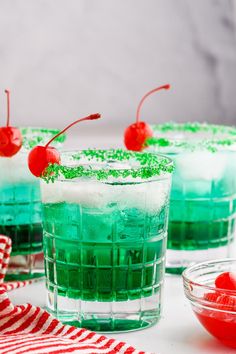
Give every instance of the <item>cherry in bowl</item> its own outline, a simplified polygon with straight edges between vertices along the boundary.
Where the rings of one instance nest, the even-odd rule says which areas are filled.
[[[186,269],[183,273],[183,278],[185,294],[188,299],[195,314],[199,321],[207,331],[225,345],[236,349],[236,288],[234,288],[234,281],[236,274],[236,259],[224,259],[220,260],[215,260],[196,264]]]

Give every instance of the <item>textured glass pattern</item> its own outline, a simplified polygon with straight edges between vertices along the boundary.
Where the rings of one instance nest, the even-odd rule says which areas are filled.
[[[39,181],[30,174],[27,165],[27,153],[20,152],[11,158],[0,158],[0,233],[11,237],[12,241],[12,248],[11,263],[8,270],[7,279],[25,279],[44,274],[42,260],[40,263],[40,268],[37,259],[42,251],[42,211]]]
[[[36,253],[42,250],[42,237],[41,214],[41,204],[39,186],[37,180],[36,183],[31,183],[5,184],[0,189],[0,233],[11,237],[12,241],[12,255],[17,254],[21,254]]]
[[[44,249],[48,296],[48,309],[64,322],[85,326],[95,330],[130,330],[147,326],[157,321],[160,315],[161,299],[161,292],[163,280],[167,232],[168,200],[168,189],[166,198],[158,208],[149,208],[153,200],[149,200],[149,183],[143,184],[141,197],[143,201],[142,207],[137,203],[140,202],[140,193],[137,200],[135,186],[131,185],[129,190],[133,190],[134,204],[126,203],[126,196],[122,186],[110,186],[109,203],[101,207],[87,206],[82,203],[73,203],[66,201],[50,203],[43,203],[44,237]],[[119,196],[125,203],[118,202],[112,199],[113,189],[119,189]],[[67,186],[65,182],[61,182],[61,188],[72,188],[71,183]]]
[[[29,171],[27,162],[28,152],[34,145],[45,143],[50,139],[58,132],[57,130],[30,128],[20,128],[24,139],[22,149],[15,155],[9,158],[0,157],[0,233],[11,237],[12,241],[12,250],[10,264],[8,268],[7,280],[22,279],[26,279],[44,275],[44,271],[42,255],[42,210],[39,180],[34,177]],[[54,143],[59,146],[65,139],[65,134]]]
[[[196,261],[203,261],[220,257],[229,257],[235,234],[236,206],[236,152],[210,152],[198,151],[200,152],[188,153],[181,152],[172,155],[176,165],[176,169],[173,175],[173,180],[170,205],[170,215],[168,241],[168,249],[167,266],[169,271],[174,272],[182,272],[183,268]]]

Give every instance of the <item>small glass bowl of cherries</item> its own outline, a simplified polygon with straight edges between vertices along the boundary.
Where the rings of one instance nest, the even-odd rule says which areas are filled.
[[[198,319],[208,332],[224,344],[231,347],[236,348],[236,259],[224,259],[222,260],[217,260],[200,263],[187,268],[183,273],[184,288],[186,297],[189,299],[193,310]]]

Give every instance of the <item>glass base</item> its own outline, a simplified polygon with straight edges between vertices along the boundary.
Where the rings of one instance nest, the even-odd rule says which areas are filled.
[[[35,278],[37,278],[45,276],[44,267],[44,262],[43,253],[42,252],[35,254],[15,255],[11,256],[10,261],[8,267],[7,273],[5,277],[5,281],[23,280],[27,280]]]
[[[174,250],[168,249],[166,257],[166,272],[172,274],[181,274],[188,267],[196,263],[204,262],[204,261],[222,258],[226,258],[230,256],[229,249],[229,245],[220,247],[216,248],[213,248],[205,250]]]
[[[160,295],[158,294],[145,298],[120,302],[108,302],[86,301],[75,299],[67,298],[48,291],[47,302],[47,310],[58,319],[65,324],[66,324],[78,327],[83,327],[98,332],[123,332],[139,330],[149,327],[157,323],[160,317]]]

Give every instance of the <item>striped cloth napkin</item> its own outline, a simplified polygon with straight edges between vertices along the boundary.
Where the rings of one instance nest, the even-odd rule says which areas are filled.
[[[9,299],[7,292],[34,282],[34,280],[27,281],[7,282],[3,282],[11,252],[11,241],[8,237],[0,235],[0,354],[41,354],[45,353],[50,354],[65,354],[63,353],[95,354],[151,354],[146,352],[137,350],[124,342],[120,342],[97,333],[81,328],[64,325],[44,310],[39,307],[28,304],[14,306]]]

